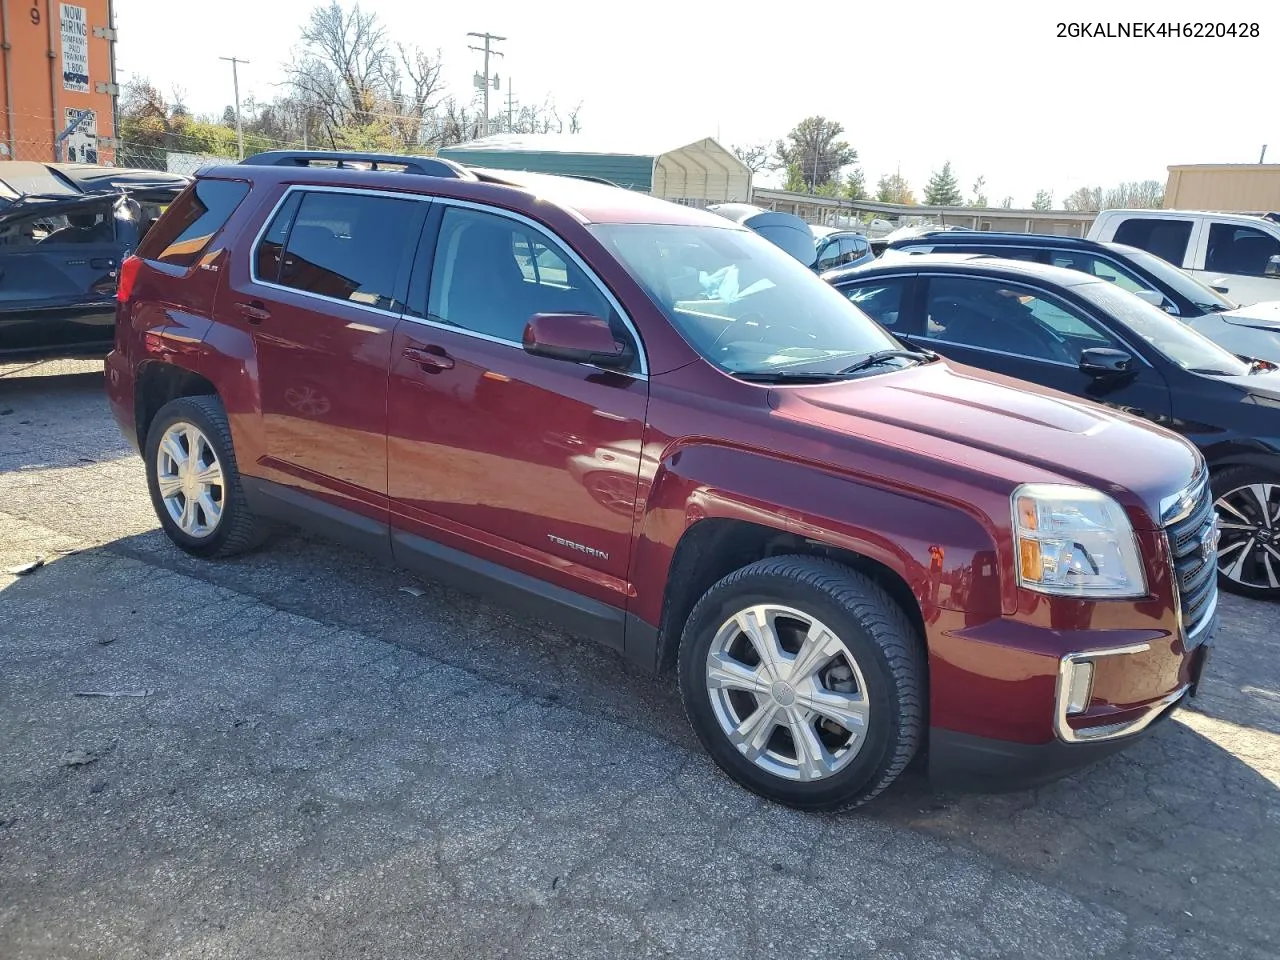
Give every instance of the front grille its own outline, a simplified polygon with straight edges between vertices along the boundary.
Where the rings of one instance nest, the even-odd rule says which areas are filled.
[[[1176,500],[1165,519],[1165,530],[1172,556],[1185,641],[1190,647],[1199,642],[1202,627],[1217,605],[1217,523],[1212,494],[1206,476]]]

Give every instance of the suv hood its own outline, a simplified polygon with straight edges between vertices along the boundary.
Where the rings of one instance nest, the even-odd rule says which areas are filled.
[[[1136,527],[1158,524],[1161,501],[1185,487],[1199,469],[1201,457],[1192,445],[1174,434],[1124,414],[1056,392],[940,359],[928,364],[844,383],[773,390],[769,402],[778,413],[843,435],[893,442],[925,458],[947,462],[979,473],[1004,477],[1011,484],[1055,480],[1082,484],[1105,491],[1128,509]],[[902,433],[896,439],[885,427],[898,428]]]
[[[1280,300],[1256,303],[1231,311],[1223,312],[1217,315],[1226,322],[1235,325],[1261,328],[1271,330],[1280,330]]]

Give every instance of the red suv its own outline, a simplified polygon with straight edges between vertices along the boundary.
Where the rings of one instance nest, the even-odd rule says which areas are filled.
[[[1177,436],[1107,409],[908,350],[794,258],[725,218],[587,180],[471,170],[434,159],[278,153],[203,171],[123,266],[108,391],[120,427],[142,453],[158,519],[177,546],[200,557],[224,557],[258,546],[273,520],[303,525],[460,587],[506,600],[602,641],[655,672],[675,667],[688,717],[706,749],[731,777],[762,795],[803,809],[837,808],[873,797],[924,751],[933,777],[953,787],[996,788],[1045,782],[1126,746],[1196,689],[1215,624],[1214,513],[1199,452]]]

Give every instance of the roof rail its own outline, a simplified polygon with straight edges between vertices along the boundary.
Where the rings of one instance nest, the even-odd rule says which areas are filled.
[[[278,150],[255,154],[239,162],[252,165],[309,167],[316,166],[332,166],[344,169],[359,169],[366,168],[375,171],[385,168],[392,168],[393,172],[457,179],[474,179],[474,175],[461,166],[445,159],[432,157],[335,151],[306,151]]]
[[[1263,218],[1274,222],[1280,223],[1280,213],[1274,212],[1269,212],[1264,214]]]

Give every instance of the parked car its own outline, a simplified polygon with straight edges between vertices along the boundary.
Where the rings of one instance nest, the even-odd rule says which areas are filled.
[[[1111,241],[1144,249],[1183,269],[1241,305],[1280,300],[1280,213],[1261,216],[1231,213],[1158,209],[1154,210],[1109,210],[1099,213],[1088,234],[1090,240]]]
[[[0,209],[0,361],[57,357],[103,357],[110,348],[114,331],[117,274],[123,258],[135,248],[146,231],[182,187],[154,186],[133,192],[78,192],[70,187],[47,194],[20,194]],[[37,181],[25,181],[25,186],[37,186]]]
[[[746,203],[726,203],[707,206],[709,211],[750,229],[785,251],[808,267],[814,267],[817,256],[817,247],[814,236],[807,222],[795,215],[766,210]]]
[[[74,163],[50,163],[30,161],[0,161],[0,207],[20,198],[33,196],[55,197],[118,192],[127,190],[136,194],[157,191],[167,194],[170,199],[188,184],[191,178],[181,175],[158,171]]]
[[[1110,281],[1157,306],[1235,354],[1280,362],[1280,302],[1257,303],[1243,308],[1155,254],[1123,244],[1049,235],[974,232],[939,232],[892,242],[887,248],[896,255],[933,252],[978,253],[1010,259],[1029,260],[1077,270]]]
[[[107,394],[123,433],[142,453],[151,497],[164,532],[185,552],[214,559],[260,545],[273,518],[300,524],[478,594],[505,600],[607,643],[650,671],[676,670],[685,709],[702,744],[730,777],[773,800],[809,809],[841,807],[874,797],[923,749],[936,782],[990,789],[1049,780],[1131,744],[1196,690],[1213,637],[1217,592],[1210,555],[1216,531],[1203,459],[1190,443],[1135,419],[909,351],[792,256],[729,219],[602,184],[529,173],[472,171],[430,158],[404,159],[403,172],[309,167],[287,152],[202,172],[122,267],[115,345],[107,360]]]
[[[1216,560],[1223,586],[1241,594],[1270,599],[1280,597],[1280,368],[1265,361],[1245,361],[1225,351],[1159,309],[1103,279],[1052,266],[966,254],[923,254],[825,275],[834,286],[903,341],[918,349],[935,349],[954,360],[1110,406],[1180,432],[1200,448],[1208,464],[1222,532]],[[1117,446],[1114,456],[1121,460],[1134,454]]]
[[[876,256],[872,253],[870,242],[866,236],[852,231],[817,225],[810,225],[817,249],[814,269],[820,271],[855,265],[873,260]]]

